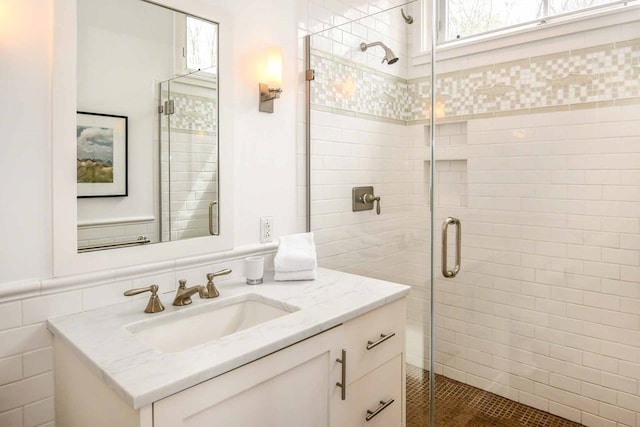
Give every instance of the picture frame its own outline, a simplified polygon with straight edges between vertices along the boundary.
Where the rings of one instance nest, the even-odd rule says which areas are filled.
[[[127,197],[128,190],[128,116],[122,116],[78,111],[77,116],[76,136],[77,140],[77,198],[103,197]]]

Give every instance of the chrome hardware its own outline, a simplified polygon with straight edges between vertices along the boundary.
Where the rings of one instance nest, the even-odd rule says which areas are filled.
[[[148,237],[144,236],[139,236],[136,240],[114,243],[102,244],[98,245],[82,246],[78,248],[78,253],[88,252],[103,249],[109,248],[124,247],[142,245],[151,243],[151,241]]]
[[[461,240],[462,236],[461,223],[457,218],[451,217],[447,217],[443,223],[442,228],[442,273],[445,278],[453,278],[459,273],[461,266]],[[451,223],[456,225],[456,263],[453,270],[448,270],[447,263],[447,249],[448,231],[448,227]]]
[[[375,411],[367,410],[367,415],[365,419],[366,421],[370,421],[372,419],[389,406],[395,401],[394,398],[391,398],[386,401],[381,400],[380,405]]]
[[[209,231],[210,235],[219,235],[219,233],[218,232],[214,232],[213,221],[213,207],[219,203],[216,201],[212,201],[209,205]]]
[[[380,215],[380,197],[376,197],[374,193],[374,186],[368,186],[364,187],[352,187],[352,211],[372,210],[374,206],[374,202],[376,205],[376,211],[377,215]]]
[[[386,341],[394,336],[395,336],[395,332],[391,332],[387,334],[381,334],[379,339],[376,342],[368,341],[368,345],[366,347],[367,350],[370,350]]]
[[[336,383],[336,387],[337,386],[341,388],[341,400],[346,400],[346,362],[347,364],[346,350],[343,349],[341,353],[341,357],[335,361],[341,364],[341,381]]]
[[[132,296],[137,295],[141,293],[147,292],[151,292],[150,298],[144,311],[146,313],[154,313],[163,311],[164,307],[161,302],[157,294],[159,287],[156,285],[150,285],[150,286],[142,288],[131,289],[124,292],[124,296]]]
[[[186,280],[179,280],[179,286],[176,293],[173,303],[174,306],[181,306],[188,305],[192,303],[191,295],[195,294],[197,292],[201,292],[202,286],[195,286],[188,288],[186,286]]]
[[[206,286],[201,286],[199,292],[199,296],[206,299],[211,298],[215,298],[219,296],[219,292],[215,286],[213,281],[215,277],[228,274],[233,271],[230,269],[225,269],[212,273],[208,273],[206,276],[208,281]]]

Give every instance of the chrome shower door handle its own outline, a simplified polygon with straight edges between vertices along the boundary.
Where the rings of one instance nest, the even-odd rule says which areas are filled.
[[[453,217],[449,217],[444,220],[442,227],[442,273],[445,278],[454,278],[459,273],[461,265],[461,243],[462,233],[460,220]],[[453,270],[449,270],[447,264],[447,255],[448,227],[451,223],[456,225],[456,263]]]
[[[216,231],[214,231],[213,210],[214,206],[215,206],[219,203],[216,201],[212,201],[209,205],[209,231],[210,235],[216,235],[220,234]]]

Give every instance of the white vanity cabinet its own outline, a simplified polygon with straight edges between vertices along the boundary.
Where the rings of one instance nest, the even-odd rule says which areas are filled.
[[[213,379],[161,400],[153,404],[154,427],[202,427],[214,425],[240,427],[352,427],[363,426],[398,427],[404,425],[404,353],[405,303],[403,299],[363,315],[344,324]],[[335,384],[342,381],[342,352],[344,348],[346,356],[346,381],[345,400],[342,400],[342,389]],[[380,335],[394,334],[386,339]]]
[[[405,341],[405,299],[403,298],[344,323],[346,366],[346,380],[345,401],[339,392],[332,394],[331,427],[352,427],[365,426],[396,427],[405,425],[405,357],[404,353]]]
[[[332,377],[336,377],[335,360],[338,353],[336,345],[342,339],[343,325],[330,330],[179,393],[153,403],[154,427],[199,427],[222,426],[245,427],[325,427],[329,426],[330,404],[328,390],[335,386],[331,383]]]
[[[361,426],[400,427],[405,425],[405,370],[404,365],[405,299],[401,298],[328,330],[208,380],[156,401],[137,410],[128,405],[93,372],[80,360],[66,343],[54,339],[56,350],[56,411],[58,427],[92,426],[147,427],[201,427],[208,426],[251,427],[353,427]],[[337,383],[345,384],[343,401],[343,390]]]

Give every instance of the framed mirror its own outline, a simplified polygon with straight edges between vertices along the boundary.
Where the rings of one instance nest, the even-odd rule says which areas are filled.
[[[218,23],[142,0],[77,0],[77,167],[78,251],[83,252],[126,247],[198,237],[219,235],[219,163],[218,76],[219,40]]]
[[[227,250],[233,248],[233,161],[231,93],[233,89],[232,18],[226,8],[194,0],[159,0],[152,3],[142,0],[54,0],[52,107],[53,272],[55,277],[166,261]],[[102,246],[119,248],[109,251],[85,246]],[[80,167],[84,182],[78,183]],[[172,104],[173,115],[164,108]],[[137,242],[139,236],[150,242]],[[79,184],[90,184],[80,191]],[[198,224],[190,229],[186,223]]]

